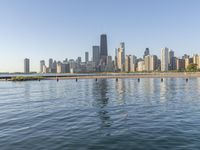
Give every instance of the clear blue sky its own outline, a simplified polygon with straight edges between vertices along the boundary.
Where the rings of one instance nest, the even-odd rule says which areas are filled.
[[[58,60],[62,60],[66,58],[75,58],[82,55],[84,61],[84,52],[89,50],[91,58],[92,46],[99,44],[99,37],[102,32],[108,34],[108,46],[110,55],[114,55],[114,48],[118,46],[121,41],[126,42],[126,54],[133,54],[141,57],[146,47],[150,48],[151,53],[160,56],[160,48],[165,47],[172,48],[177,56],[181,56],[185,53],[192,55],[195,53],[200,53],[200,0],[0,0],[0,72],[7,71],[23,71],[23,60],[26,56],[31,59],[31,70],[39,71],[39,61],[43,59],[53,58]]]

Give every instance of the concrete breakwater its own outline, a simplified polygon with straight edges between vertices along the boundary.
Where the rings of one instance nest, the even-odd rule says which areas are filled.
[[[79,74],[5,74],[0,75],[0,80],[10,80],[14,78],[18,78],[22,79],[24,78],[29,79],[29,78],[31,79],[29,80],[38,78],[48,80],[57,79],[55,80],[62,79],[95,79],[118,78],[185,78],[200,77],[200,72],[166,72],[162,73],[97,73]]]

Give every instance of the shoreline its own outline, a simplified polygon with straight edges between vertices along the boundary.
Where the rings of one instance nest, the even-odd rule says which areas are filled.
[[[70,79],[113,79],[117,78],[121,79],[130,78],[197,78],[199,77],[200,79],[200,73],[196,74],[187,74],[181,73],[183,74],[148,74],[134,75],[130,75],[126,74],[122,75],[116,75],[112,76],[114,75],[94,76],[96,75],[92,76],[81,76],[65,77],[48,77],[43,79],[54,79],[54,80],[58,78],[59,79],[67,79],[65,80]]]
[[[196,78],[200,77],[200,72],[174,72],[176,73],[171,72],[167,73],[168,72],[164,73],[110,73],[88,74],[38,74],[20,75],[6,76],[2,76],[0,77],[0,81],[28,81],[53,80],[62,80],[79,79],[110,79],[123,78],[121,79],[130,78]],[[19,78],[22,80],[15,80],[15,78]]]

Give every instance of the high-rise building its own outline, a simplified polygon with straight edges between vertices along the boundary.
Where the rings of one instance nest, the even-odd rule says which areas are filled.
[[[62,64],[63,63],[59,62],[57,64],[57,73],[62,73]]]
[[[144,52],[143,59],[145,59],[145,56],[151,55],[150,54],[149,48],[146,48]]]
[[[57,71],[57,63],[55,59],[53,63],[53,68],[51,69],[51,73],[56,73]]]
[[[66,59],[62,61],[66,64],[68,63],[68,58],[64,58]]]
[[[114,61],[115,71],[118,71],[118,50],[119,49],[115,48],[115,60]]]
[[[186,71],[187,69],[190,63],[191,65],[193,62],[193,58],[187,57],[189,58],[185,58],[185,67]]]
[[[138,71],[140,72],[145,70],[145,68],[144,61],[139,61],[138,64]]]
[[[168,64],[169,57],[168,54],[169,56],[169,49],[168,48],[165,48],[161,49],[161,71],[168,71],[168,66],[169,62]]]
[[[93,63],[94,61],[97,66],[99,64],[100,56],[100,47],[98,46],[94,46],[92,47],[93,51],[93,58],[92,56],[93,61]]]
[[[198,54],[194,54],[193,57],[193,63],[198,65],[199,63],[199,59],[197,58],[199,58]]]
[[[174,55],[174,51],[170,49],[169,53],[168,57],[169,55],[168,60],[168,64],[169,62],[168,66],[168,70],[175,70],[176,68],[176,63]]]
[[[101,69],[99,70],[103,71],[104,70],[107,63],[106,61],[107,59],[108,54],[107,45],[107,35],[106,34],[102,34],[100,38],[100,67]]]
[[[137,57],[133,55],[129,55],[130,63],[130,72],[135,72],[136,71]]]
[[[117,65],[119,70],[123,72],[124,70],[125,72],[125,43],[123,42],[120,43],[120,48],[118,48],[117,61]]]
[[[107,56],[107,61],[106,70],[107,72],[111,72],[114,71],[113,61],[112,60],[112,56]]]
[[[101,58],[106,56],[106,58],[108,54],[107,47],[107,35],[106,34],[102,34],[101,36],[100,43],[100,56]]]
[[[74,59],[71,59],[67,62],[69,63],[70,73],[72,73],[76,72],[76,63]]]
[[[150,55],[150,71],[154,71],[158,69],[158,59],[156,55]]]
[[[148,56],[145,56],[144,61],[145,71],[150,71],[150,55],[146,55]]]
[[[200,54],[198,57],[198,63],[197,66],[198,64],[197,68],[200,69]]]
[[[43,60],[41,60],[40,63],[40,73],[44,73],[43,69],[45,65],[45,61]]]
[[[130,59],[129,55],[126,55],[125,58],[125,72],[130,72]]]
[[[78,64],[81,64],[82,60],[81,57],[78,57],[76,61]]]
[[[185,53],[182,57],[182,59],[190,58],[190,56],[186,54]]]
[[[85,52],[85,61],[86,63],[89,62],[89,52]]]
[[[185,59],[181,59],[177,58],[176,61],[176,70],[181,71],[185,70]]]
[[[51,57],[49,60],[49,67],[50,69],[53,68],[53,59]]]
[[[137,60],[136,56],[132,55],[126,55],[125,60],[125,72],[135,72],[136,70],[136,64]]]
[[[30,60],[27,58],[25,58],[24,61],[24,73],[28,73],[26,74],[30,73]]]

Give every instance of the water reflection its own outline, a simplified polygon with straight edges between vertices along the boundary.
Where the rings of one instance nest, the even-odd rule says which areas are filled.
[[[119,104],[125,104],[125,90],[126,92],[125,85],[125,80],[124,79],[120,79],[119,81],[118,79],[118,83],[117,81],[115,85],[116,91],[116,99]],[[129,83],[131,82],[127,82]],[[131,84],[127,84],[129,85]]]
[[[109,98],[108,96],[107,98],[108,88],[108,84],[106,79],[101,79],[103,80],[99,80],[98,83],[94,82],[93,85],[93,97],[95,98],[94,103],[97,107],[103,108],[107,106]]]
[[[30,83],[26,82],[24,84],[24,91],[25,89],[24,94],[24,98],[25,96],[28,101],[30,98]]]
[[[166,99],[167,85],[167,83],[166,78],[164,81],[160,83],[160,101],[163,101],[163,103]]]
[[[101,128],[110,127],[111,125],[111,119],[107,108],[105,107],[107,106],[109,101],[109,97],[107,96],[108,90],[108,84],[106,79],[101,79],[103,80],[99,80],[98,83],[94,81],[93,84],[93,97],[95,98],[94,101],[94,105],[98,108],[99,108],[97,113],[99,118],[100,118],[101,122]]]

